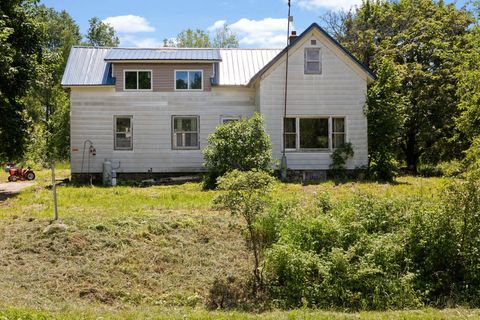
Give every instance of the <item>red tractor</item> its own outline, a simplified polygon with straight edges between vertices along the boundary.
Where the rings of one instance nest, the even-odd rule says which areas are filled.
[[[23,167],[16,168],[12,165],[8,165],[5,169],[6,172],[9,173],[8,181],[10,182],[14,182],[18,180],[28,180],[30,181],[35,179],[35,174],[33,170],[29,167],[27,169],[23,169]]]

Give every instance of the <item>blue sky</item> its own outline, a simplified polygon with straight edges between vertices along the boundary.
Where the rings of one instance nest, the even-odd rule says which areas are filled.
[[[239,38],[241,47],[251,48],[260,47],[283,47],[286,41],[286,19],[288,7],[285,0],[188,0],[178,1],[150,0],[135,1],[129,0],[43,0],[42,3],[57,10],[66,10],[74,19],[78,23],[83,34],[87,31],[89,18],[96,16],[114,26],[121,41],[120,45],[128,47],[157,47],[162,45],[163,39],[174,37],[185,28],[200,28],[213,33],[215,29],[226,23],[236,32]],[[354,5],[359,4],[362,0],[292,0],[292,14],[294,18],[294,29],[301,32],[313,22],[320,22],[319,17],[327,11],[347,9]],[[458,5],[462,4],[467,0],[459,0]]]

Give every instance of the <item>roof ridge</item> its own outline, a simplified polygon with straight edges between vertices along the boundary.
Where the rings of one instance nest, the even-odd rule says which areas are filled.
[[[98,49],[109,49],[132,50],[230,50],[234,51],[247,50],[281,50],[284,48],[194,48],[190,47],[186,48],[174,47],[159,47],[155,48],[139,47],[114,47],[98,46],[78,45],[74,45],[73,48],[77,48]]]

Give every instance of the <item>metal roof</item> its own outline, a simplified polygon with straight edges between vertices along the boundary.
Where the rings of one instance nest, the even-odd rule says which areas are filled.
[[[218,61],[221,59],[218,49],[183,48],[162,48],[154,49],[132,48],[112,48],[108,53],[105,58],[106,61],[128,60],[195,60]]]
[[[103,60],[111,48],[87,47],[72,47],[62,79],[61,83],[63,86],[94,85],[114,85],[114,80],[111,75],[111,65]]]
[[[219,49],[219,51],[221,58],[217,72],[216,81],[219,85],[247,85],[252,77],[274,58],[282,49]]]

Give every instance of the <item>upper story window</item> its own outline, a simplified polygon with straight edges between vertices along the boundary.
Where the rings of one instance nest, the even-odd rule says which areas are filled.
[[[306,48],[305,51],[305,56],[304,73],[307,74],[321,74],[321,55],[320,48]]]
[[[132,116],[115,116],[114,119],[115,130],[114,131],[114,150],[133,150],[133,135]]]
[[[152,71],[142,70],[124,70],[124,90],[152,90]]]
[[[175,89],[179,91],[186,90],[199,91],[203,90],[203,71],[199,70],[175,70]]]
[[[290,117],[284,119],[284,137],[285,149],[292,151],[302,151],[329,150],[337,148],[346,142],[345,118],[341,117]]]

